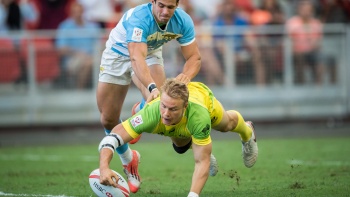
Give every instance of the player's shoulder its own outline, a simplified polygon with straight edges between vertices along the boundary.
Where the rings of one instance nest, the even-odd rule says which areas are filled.
[[[210,115],[208,109],[203,105],[198,102],[190,100],[187,107],[185,114],[185,115],[187,119],[188,127],[192,129],[197,130],[194,128],[201,128],[207,125],[210,125],[211,123]]]
[[[182,8],[178,7],[177,7],[172,18],[176,20],[174,21],[181,23],[185,25],[190,24],[194,23],[193,22],[193,21],[189,14],[185,12]]]
[[[200,90],[211,91],[209,87],[203,83],[201,82],[190,82],[187,87],[188,87],[189,91],[192,92],[198,90]]]
[[[126,20],[136,20],[145,22],[146,21],[151,21],[152,18],[151,3],[145,3],[147,4],[142,4],[133,8],[132,8],[126,12]]]

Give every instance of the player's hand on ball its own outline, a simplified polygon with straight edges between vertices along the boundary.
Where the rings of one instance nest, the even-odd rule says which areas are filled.
[[[146,102],[148,103],[149,102],[155,99],[159,96],[160,93],[158,89],[153,89],[153,90],[148,97]]]
[[[104,185],[105,185],[109,186],[108,185],[112,186],[116,188],[117,187],[117,183],[119,179],[119,177],[110,169],[100,169],[100,183]]]
[[[186,84],[186,85],[190,82],[190,78],[186,75],[182,73],[181,73],[176,77],[176,81],[177,80],[181,82]]]

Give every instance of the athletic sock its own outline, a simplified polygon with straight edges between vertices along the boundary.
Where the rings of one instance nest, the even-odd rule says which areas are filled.
[[[128,164],[132,161],[133,157],[133,155],[132,151],[129,147],[128,144],[125,144],[122,146],[118,148],[124,147],[124,152],[119,152],[117,147],[117,151],[123,165],[127,165]]]
[[[127,153],[129,148],[128,143],[125,143],[125,144],[121,146],[116,148],[116,152],[120,155],[121,155],[123,156],[120,156],[120,157],[123,163],[123,159],[122,157],[126,158],[127,160],[128,156],[123,155],[125,154],[131,154],[133,153],[130,151],[130,153]],[[112,130],[109,130],[105,128],[104,128],[106,135],[109,135],[111,131]],[[132,157],[132,155],[131,155],[131,159]]]
[[[251,138],[252,134],[252,129],[248,126],[246,124],[243,117],[242,116],[238,111],[234,111],[232,110],[230,111],[236,113],[238,118],[237,122],[237,126],[231,131],[238,133],[240,136],[242,141],[245,142],[246,142]]]
[[[143,109],[145,104],[146,104],[146,101],[143,97],[142,99],[139,106],[140,110]]]
[[[104,128],[105,134],[108,135],[111,133],[111,130]]]

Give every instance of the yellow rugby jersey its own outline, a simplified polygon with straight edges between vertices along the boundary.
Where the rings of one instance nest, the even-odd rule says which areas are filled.
[[[160,97],[147,104],[143,109],[122,123],[123,126],[130,135],[134,138],[144,132],[162,135],[171,137],[184,138],[192,137],[193,143],[200,145],[206,145],[211,143],[210,130],[211,132],[211,123],[210,112],[212,111],[213,101],[213,94],[209,88],[200,82],[191,82],[188,84],[189,94],[189,102],[186,110],[181,120],[178,124],[169,126],[163,124],[161,120],[160,107]]]

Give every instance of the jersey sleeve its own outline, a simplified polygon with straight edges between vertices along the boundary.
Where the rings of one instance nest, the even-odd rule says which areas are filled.
[[[211,121],[209,113],[205,108],[198,106],[194,113],[189,116],[189,120],[188,128],[190,131],[192,135],[192,142],[198,145],[206,145],[211,143],[210,130],[211,132]]]
[[[145,15],[138,12],[134,13],[133,14],[133,10],[129,10],[128,12],[132,12],[129,17],[129,13],[126,13],[124,17],[123,26],[125,27],[126,33],[126,42],[140,42],[147,43],[147,36],[148,38],[150,28],[148,26],[147,17],[145,18],[144,19]]]
[[[177,39],[177,40],[181,46],[186,46],[194,42],[195,38],[195,32],[193,20],[191,18],[187,13],[184,13],[182,14],[184,18],[182,19],[184,20],[183,25],[182,34],[183,36]]]
[[[160,121],[159,102],[156,102],[151,104],[147,104],[144,108],[134,115],[122,123],[122,124],[124,128],[128,133],[128,134],[134,138],[138,137],[142,132],[152,133],[159,123]]]

